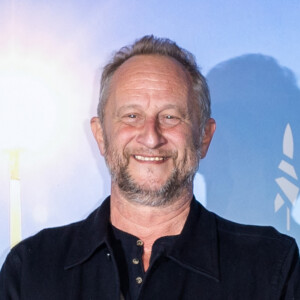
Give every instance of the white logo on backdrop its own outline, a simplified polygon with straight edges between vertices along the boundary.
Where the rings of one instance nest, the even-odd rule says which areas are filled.
[[[299,191],[298,183],[298,178],[294,166],[293,167],[294,149],[293,136],[290,124],[287,124],[285,130],[283,138],[283,153],[284,157],[279,164],[278,168],[284,173],[282,177],[274,179],[281,189],[281,193],[277,193],[276,197],[274,201],[274,206],[275,212],[279,211],[285,204],[286,208],[286,226],[287,230],[290,230],[290,218],[291,214],[290,209],[290,205],[292,208],[295,206]],[[282,192],[284,195],[283,197]]]

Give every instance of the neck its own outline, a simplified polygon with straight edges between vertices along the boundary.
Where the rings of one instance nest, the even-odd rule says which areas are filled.
[[[183,196],[178,198],[169,205],[158,207],[146,206],[129,201],[123,197],[118,188],[112,185],[111,200],[111,224],[123,231],[136,236],[144,242],[144,249],[143,259],[145,271],[148,268],[153,244],[158,238],[165,236],[180,234],[187,218],[190,208],[190,204],[192,197],[192,189],[188,190],[184,190]]]

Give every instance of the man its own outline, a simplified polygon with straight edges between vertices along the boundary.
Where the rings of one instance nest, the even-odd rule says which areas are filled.
[[[300,299],[299,275],[300,271],[298,250],[295,241],[291,238],[280,234],[272,228],[241,225],[224,220],[203,208],[193,197],[193,178],[200,160],[205,157],[215,129],[215,122],[210,116],[210,98],[205,80],[199,71],[192,55],[169,40],[146,36],[131,46],[122,48],[105,68],[102,76],[98,117],[91,119],[91,127],[101,153],[104,157],[111,174],[111,194],[98,209],[83,221],[59,228],[47,229],[22,242],[11,251],[1,271],[0,288],[0,299],[215,299]]]

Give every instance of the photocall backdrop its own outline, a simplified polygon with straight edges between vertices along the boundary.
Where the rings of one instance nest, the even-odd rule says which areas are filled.
[[[110,57],[112,52],[146,34],[171,38],[195,55],[203,73],[207,78],[212,98],[212,111],[217,123],[217,129],[207,157],[201,163],[194,182],[196,198],[209,209],[226,218],[243,223],[275,226],[279,231],[294,236],[300,245],[300,200],[299,196],[300,156],[300,34],[300,1],[216,1],[122,1],[118,0],[108,1],[29,1],[0,1],[0,210],[0,267],[12,244],[33,234],[46,227],[60,226],[84,218],[103,201],[110,192],[110,178],[103,159],[100,155],[89,128],[89,121],[96,113],[101,68]]]

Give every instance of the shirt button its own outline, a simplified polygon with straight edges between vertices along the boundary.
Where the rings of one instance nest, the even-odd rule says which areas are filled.
[[[132,263],[136,265],[139,264],[139,259],[135,258],[132,260]]]
[[[137,240],[137,243],[136,241],[137,246],[143,246],[143,244],[144,244],[142,240]]]
[[[141,284],[143,280],[142,279],[141,277],[137,277],[136,279],[136,283],[139,284]]]

